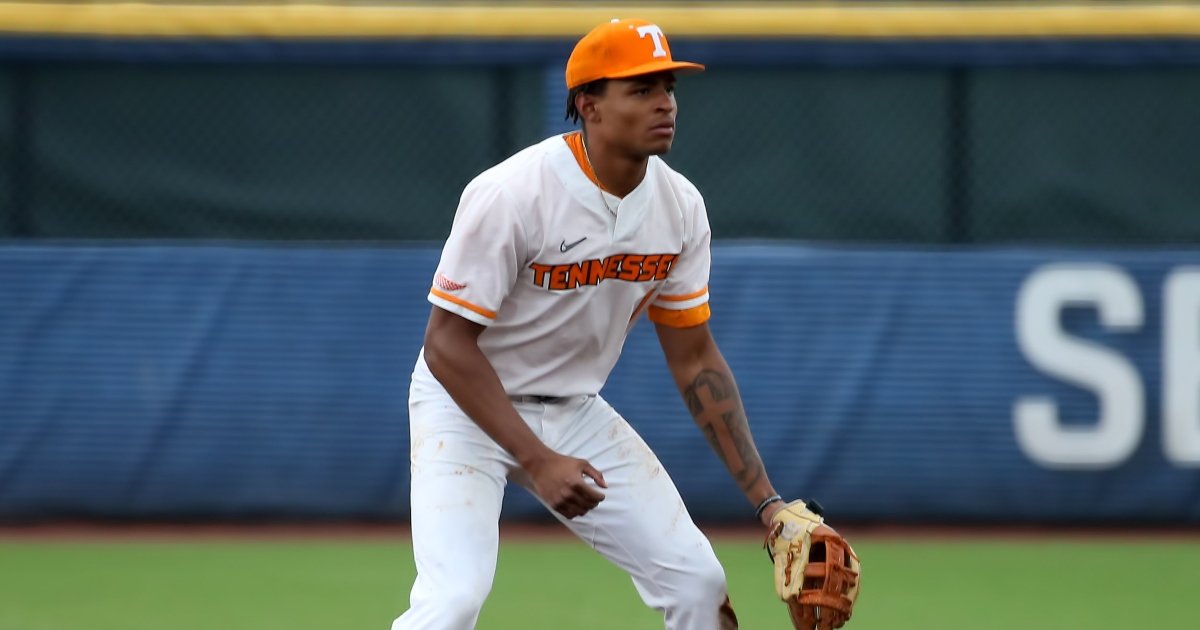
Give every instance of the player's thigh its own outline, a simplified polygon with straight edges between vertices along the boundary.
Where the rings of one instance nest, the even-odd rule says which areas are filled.
[[[663,575],[676,570],[697,573],[716,579],[720,569],[708,540],[694,523],[673,481],[657,457],[633,427],[602,399],[598,398],[585,411],[578,428],[559,445],[565,454],[586,459],[602,472],[609,488],[602,490],[606,498],[594,509],[578,519],[559,519],[611,561],[627,571],[637,580],[660,580]]]
[[[506,481],[509,456],[453,404],[424,401],[410,404],[410,422],[411,520],[414,551],[419,570],[425,579],[438,580],[437,571],[443,568],[464,574],[469,566],[490,584],[498,545],[498,523]],[[446,575],[447,580],[457,579],[452,575]]]
[[[449,464],[461,466],[460,474],[475,474],[469,471],[479,472],[503,481],[506,472],[514,463],[511,456],[493,440],[447,396],[443,399],[424,399],[409,404],[410,444],[410,467],[415,487],[418,481],[422,483],[431,482],[445,473],[444,467],[435,467],[425,471],[432,464]]]

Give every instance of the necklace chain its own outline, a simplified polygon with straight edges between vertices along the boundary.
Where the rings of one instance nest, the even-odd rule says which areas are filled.
[[[587,147],[586,138],[581,135],[581,143],[587,164],[598,184],[596,188],[604,207],[611,213],[616,214],[616,211],[609,204],[605,192],[599,182],[598,176],[590,159]]]

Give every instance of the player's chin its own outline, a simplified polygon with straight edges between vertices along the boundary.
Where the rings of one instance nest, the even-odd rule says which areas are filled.
[[[656,138],[647,142],[645,149],[645,153],[648,155],[652,155],[656,156],[665,154],[669,152],[673,143],[673,136],[662,138]]]

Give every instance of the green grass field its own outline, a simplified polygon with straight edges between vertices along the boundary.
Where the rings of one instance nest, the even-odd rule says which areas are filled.
[[[0,630],[272,630],[385,629],[405,607],[414,569],[407,544],[374,542],[144,542],[0,542]],[[860,606],[848,628],[867,630],[1003,630],[1136,628],[1140,630],[1182,630],[1200,627],[1200,542],[1070,542],[1063,540],[929,542],[870,538],[856,542],[866,576]],[[660,616],[642,605],[627,577],[580,543],[566,539],[559,542],[503,542],[495,585],[478,625],[482,629],[560,630],[629,630],[663,628]],[[790,628],[783,605],[774,597],[765,554],[754,541],[717,541],[715,545],[727,571],[732,598],[745,630]]]

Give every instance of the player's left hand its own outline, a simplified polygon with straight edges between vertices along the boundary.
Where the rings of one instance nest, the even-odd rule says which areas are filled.
[[[804,501],[793,501],[774,511],[765,544],[774,564],[777,595],[787,604],[794,627],[800,630],[833,630],[842,627],[850,618],[859,593],[861,580],[861,563],[851,547],[840,534],[825,524],[818,505],[814,503],[812,510]]]
[[[765,508],[760,516],[760,520],[766,528],[771,528],[773,524],[772,520],[775,514],[787,506],[785,501],[780,500],[770,504]]]

